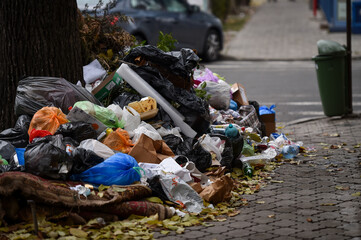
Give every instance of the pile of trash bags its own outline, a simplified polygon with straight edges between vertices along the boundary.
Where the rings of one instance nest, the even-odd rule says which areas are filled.
[[[14,127],[0,132],[0,172],[22,171],[51,180],[74,181],[95,185],[129,185],[135,183],[145,184],[151,188],[155,196],[182,207],[189,212],[200,213],[204,207],[203,200],[214,204],[230,200],[233,183],[231,177],[225,173],[230,172],[235,167],[241,167],[246,175],[252,177],[253,167],[263,165],[280,155],[286,158],[292,158],[297,155],[302,143],[294,143],[281,133],[265,134],[265,123],[260,120],[260,105],[255,101],[249,101],[242,86],[238,83],[231,85],[223,78],[210,70],[199,66],[200,59],[191,49],[185,49],[175,52],[164,52],[152,46],[141,46],[131,50],[118,70],[109,77],[104,70],[92,80],[88,72],[87,87],[72,84],[61,78],[43,77],[27,77],[19,82],[14,109],[18,119]],[[122,91],[111,97],[112,103],[105,106],[96,97],[93,90],[105,81],[112,83],[115,78],[121,79]],[[109,96],[115,92],[110,89],[117,88],[118,84],[105,85],[101,91],[108,90]],[[266,114],[276,114],[273,109],[262,106],[261,111]],[[218,175],[211,177],[206,173],[218,169]]]

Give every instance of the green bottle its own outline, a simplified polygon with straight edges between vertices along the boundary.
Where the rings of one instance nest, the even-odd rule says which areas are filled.
[[[253,175],[253,169],[248,162],[242,162],[242,169],[245,176],[252,177]]]

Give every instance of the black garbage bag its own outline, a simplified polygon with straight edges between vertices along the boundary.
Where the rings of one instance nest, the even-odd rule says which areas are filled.
[[[142,98],[139,95],[129,92],[124,91],[113,100],[113,104],[119,105],[122,108],[130,103],[136,101],[138,101]]]
[[[89,139],[95,139],[97,138],[97,134],[95,129],[94,129],[90,123],[82,122],[67,122],[69,123],[61,124],[57,130],[54,135],[60,134],[64,136],[65,137],[69,137],[75,140],[79,143],[84,140]]]
[[[209,126],[211,120],[209,112],[209,106],[207,102],[196,95],[193,86],[192,71],[197,65],[200,59],[191,49],[181,49],[180,51],[168,52],[164,52],[157,48],[156,47],[147,45],[142,47],[137,47],[131,50],[129,54],[123,59],[127,62],[138,64],[140,56],[142,61],[146,61],[147,64],[139,67],[130,66],[134,71],[149,84],[170,103],[175,103],[179,105],[177,109],[185,118],[185,122],[193,128],[199,135],[205,133]]]
[[[153,178],[147,179],[147,183],[149,184],[149,187],[152,191],[152,195],[157,197],[159,198],[163,201],[170,201],[170,200],[165,193],[160,182],[160,177],[158,176],[154,176]]]
[[[52,106],[60,108],[66,115],[69,111],[69,107],[72,107],[77,101],[89,101],[100,106],[102,104],[89,92],[84,88],[71,83],[62,78],[48,77],[27,77],[27,78],[20,80],[18,84],[15,102],[15,114],[18,116],[24,114],[32,116],[40,109],[46,106]]]
[[[207,102],[196,95],[193,89],[189,91],[183,88],[176,87],[168,80],[162,76],[158,70],[149,66],[144,66],[140,67],[133,67],[133,70],[156,90],[160,94],[169,102],[174,102],[180,105],[177,109],[185,118],[185,122],[193,128],[199,134],[204,134],[210,125],[211,118],[209,112],[209,106]]]
[[[178,85],[184,85],[185,78],[187,82],[186,84],[191,84],[190,75],[191,71],[196,67],[200,59],[193,50],[184,48],[179,51],[165,52],[154,46],[148,45],[145,46],[140,46],[132,49],[129,53],[124,59],[127,62],[133,63],[137,63],[139,56],[143,59],[148,62],[148,64],[159,69],[163,72],[167,72],[173,75],[179,76],[181,78],[175,79],[181,81]],[[177,82],[172,82],[177,86]]]
[[[17,120],[17,121],[14,128],[10,128],[5,130],[0,133],[0,140],[8,141],[10,143],[15,147],[18,148],[24,148],[28,145],[29,141],[28,130],[31,120],[31,117],[27,115],[21,115]]]
[[[0,153],[1,157],[9,162],[10,160],[16,152],[15,147],[10,143],[6,141],[0,140]]]
[[[225,144],[224,149],[221,154],[222,159],[221,159],[220,163],[221,165],[226,167],[226,169],[231,170],[233,166],[233,161],[234,157],[233,152],[232,140],[226,136],[221,134],[212,134],[209,136],[213,137],[217,137],[221,139]]]
[[[42,138],[38,138],[34,139],[33,143],[29,144],[26,148],[24,156],[25,160],[25,171],[41,177],[52,179],[61,180],[65,180],[68,178],[72,165],[73,161],[71,156],[66,152],[66,144],[63,143],[63,136],[59,134],[55,136],[47,136]]]
[[[8,165],[0,164],[0,173],[2,173],[10,171],[22,171],[24,170],[24,166],[19,164],[21,161],[19,160],[21,156],[20,157],[16,151],[16,148],[10,143],[6,141],[0,140],[0,156],[8,162]],[[19,153],[21,152],[20,150]]]
[[[196,168],[200,171],[205,173],[206,169],[210,167],[212,163],[212,158],[210,153],[201,146],[201,144],[192,138],[190,138],[183,136],[183,141],[178,137],[174,135],[170,134],[163,137],[163,141],[169,146],[175,155],[182,155],[188,158],[188,160],[194,162],[196,166]]]
[[[72,152],[73,162],[73,166],[71,171],[71,175],[74,174],[79,174],[92,167],[104,161],[104,159],[100,157],[92,151],[91,150],[87,150],[83,148],[77,148]]]

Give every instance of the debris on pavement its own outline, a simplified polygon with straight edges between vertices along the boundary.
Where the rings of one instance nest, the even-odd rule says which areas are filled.
[[[91,94],[97,86],[87,86],[88,90],[72,84],[61,78],[30,77],[20,81],[17,92],[15,110],[19,118],[14,128],[4,130],[0,134],[0,159],[1,227],[2,232],[16,236],[28,236],[33,229],[31,224],[20,230],[22,222],[31,222],[32,217],[28,214],[29,206],[22,200],[31,198],[36,204],[40,233],[46,238],[71,236],[85,238],[140,237],[144,239],[152,239],[151,229],[159,229],[164,235],[172,231],[183,233],[185,227],[196,225],[209,225],[208,221],[225,221],[225,216],[231,217],[240,213],[239,207],[248,203],[243,194],[254,194],[269,182],[282,183],[273,179],[269,173],[283,161],[292,161],[301,152],[307,152],[302,142],[294,142],[284,134],[276,132],[274,106],[268,108],[248,99],[244,86],[239,83],[232,83],[206,68],[199,67],[199,58],[191,49],[183,49],[178,52],[164,52],[152,46],[141,46],[131,50],[118,70],[111,76],[105,76],[96,61],[83,68],[89,70],[85,80],[88,84],[116,75],[121,80],[101,96]],[[20,209],[19,213],[12,212],[10,206]],[[111,100],[108,105],[103,105],[104,99]],[[345,186],[335,186],[340,190],[345,190]],[[62,229],[61,225],[67,225],[72,227]],[[271,119],[263,116],[272,115]],[[112,228],[112,233],[106,230]]]

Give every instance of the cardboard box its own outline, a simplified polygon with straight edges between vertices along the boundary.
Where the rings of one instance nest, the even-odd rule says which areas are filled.
[[[260,115],[260,121],[264,123],[266,132],[266,136],[268,136],[269,137],[271,133],[275,133],[276,131],[275,114],[262,114],[264,115]]]
[[[101,101],[108,96],[110,92],[115,86],[120,85],[120,84],[123,80],[119,75],[117,72],[114,72],[111,74],[102,81],[97,87],[92,90],[92,94],[100,101]]]
[[[238,103],[236,104],[243,105],[249,105],[249,104],[245,89],[243,85],[239,83],[234,83],[231,88],[232,96],[233,94],[233,100]]]

